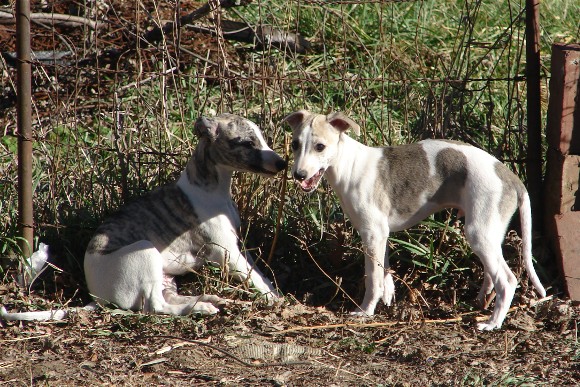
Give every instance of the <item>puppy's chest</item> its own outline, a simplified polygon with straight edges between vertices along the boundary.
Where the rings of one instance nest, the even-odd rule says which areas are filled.
[[[197,227],[198,232],[204,235],[214,243],[230,243],[233,241],[237,241],[237,230],[240,226],[239,215],[232,205],[216,210],[199,210],[198,215],[200,222]]]
[[[239,217],[237,212],[230,200],[224,200],[218,204],[207,201],[200,202],[193,205],[193,211],[195,214],[196,222],[190,229],[179,235],[167,245],[166,251],[173,255],[188,255],[193,261],[197,258],[205,258],[214,253],[216,249],[220,250],[224,248],[229,250],[237,248],[237,229],[239,226]]]
[[[237,234],[232,222],[228,217],[222,214],[208,218],[189,231],[178,236],[167,245],[161,252],[166,261],[167,268],[175,266],[180,269],[185,268],[195,268],[199,267],[208,259],[217,254],[223,254],[224,249],[228,251],[232,251],[237,250]]]

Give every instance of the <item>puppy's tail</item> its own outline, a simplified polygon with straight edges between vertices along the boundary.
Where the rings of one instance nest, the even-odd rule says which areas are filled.
[[[519,196],[519,208],[522,238],[522,242],[523,258],[528,276],[537,292],[542,297],[546,297],[546,292],[539,279],[534,268],[532,258],[532,223],[530,199],[528,194],[524,189]]]
[[[61,309],[45,311],[19,312],[13,313],[8,312],[3,305],[0,309],[0,320],[11,321],[57,321],[65,319],[69,314],[69,312],[78,310],[77,308],[65,309]],[[95,310],[97,306],[96,303],[90,303],[82,309],[90,311]]]
[[[58,310],[42,311],[26,312],[8,313],[3,305],[0,309],[0,319],[7,321],[54,321],[63,320],[69,313],[65,310]]]

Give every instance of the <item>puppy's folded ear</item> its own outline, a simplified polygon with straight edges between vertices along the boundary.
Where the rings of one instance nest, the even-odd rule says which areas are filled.
[[[194,126],[194,131],[197,136],[201,138],[205,137],[213,141],[216,139],[219,133],[219,126],[218,121],[214,119],[209,118],[203,117],[198,118]]]
[[[343,132],[351,128],[352,128],[358,137],[360,134],[360,126],[355,122],[344,114],[340,112],[334,112],[327,115],[327,122],[340,131]]]
[[[283,122],[287,122],[291,128],[292,129],[298,127],[301,123],[305,121],[306,117],[311,114],[311,113],[306,110],[300,110],[298,111],[290,114],[285,117],[282,121]]]

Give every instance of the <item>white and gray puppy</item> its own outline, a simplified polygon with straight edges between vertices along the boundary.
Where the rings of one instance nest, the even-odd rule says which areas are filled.
[[[531,249],[531,212],[529,196],[523,184],[516,175],[494,157],[480,149],[460,142],[439,140],[425,140],[415,144],[379,148],[366,146],[349,137],[345,132],[350,128],[360,135],[360,126],[342,113],[332,113],[327,116],[300,110],[285,117],[293,132],[292,148],[295,159],[292,172],[303,191],[310,192],[316,188],[323,174],[336,193],[345,212],[361,236],[365,255],[365,295],[362,303],[354,314],[372,316],[380,298],[389,306],[394,298],[394,284],[389,269],[387,241],[390,232],[402,230],[414,225],[431,214],[445,208],[457,208],[465,217],[465,236],[473,251],[479,256],[484,268],[484,281],[478,296],[479,304],[484,305],[486,296],[495,289],[497,295],[494,309],[488,321],[478,325],[479,330],[489,330],[501,327],[511,304],[517,284],[516,278],[506,263],[502,253],[502,245],[512,214],[519,208],[522,232],[523,254],[526,269],[536,291],[543,297],[546,293],[534,270]]]
[[[250,255],[240,252],[237,230],[240,225],[239,215],[230,193],[233,171],[243,171],[272,176],[286,167],[286,161],[269,148],[256,124],[233,114],[222,114],[212,118],[198,118],[194,129],[199,138],[199,143],[177,182],[160,187],[124,206],[100,226],[87,247],[84,262],[85,274],[89,291],[96,301],[106,304],[113,304],[122,309],[162,314],[185,315],[190,313],[215,314],[224,300],[215,295],[183,296],[178,294],[174,276],[186,274],[208,263],[225,267],[230,275],[241,281],[249,281],[270,303],[278,298],[274,285],[255,267]],[[2,308],[0,317],[12,320],[37,320],[62,318],[67,315],[63,311],[8,313]]]

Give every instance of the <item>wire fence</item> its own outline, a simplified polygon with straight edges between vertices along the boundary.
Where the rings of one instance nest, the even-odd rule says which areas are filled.
[[[34,167],[35,233],[80,266],[86,242],[102,218],[127,200],[175,177],[196,144],[191,125],[198,116],[228,111],[243,115],[259,124],[276,151],[287,154],[287,136],[280,120],[287,114],[302,107],[321,112],[343,110],[363,126],[362,141],[370,145],[390,145],[434,137],[463,140],[490,151],[525,179],[526,141],[524,3],[519,0],[488,3],[478,0],[459,2],[355,0],[349,1],[211,1],[207,3],[185,0],[165,1],[66,0],[34,4],[32,9]],[[0,141],[0,242],[5,257],[13,250],[17,231],[17,209],[15,28],[12,8],[0,5],[0,34],[1,70],[0,123],[3,137]],[[302,206],[311,206],[313,199],[301,198],[290,184],[287,197],[280,195],[282,179],[265,182],[250,176],[238,176],[233,193],[250,230],[263,232],[263,238],[271,240],[280,200],[286,200],[284,230],[292,235],[304,214]],[[333,202],[328,191],[315,198],[318,207]],[[568,30],[563,39],[578,39],[578,30]],[[569,12],[570,24],[577,25],[577,16]],[[332,216],[327,210],[321,221],[329,222]],[[311,233],[315,240],[320,228],[313,227]],[[558,37],[547,34],[545,44]]]

